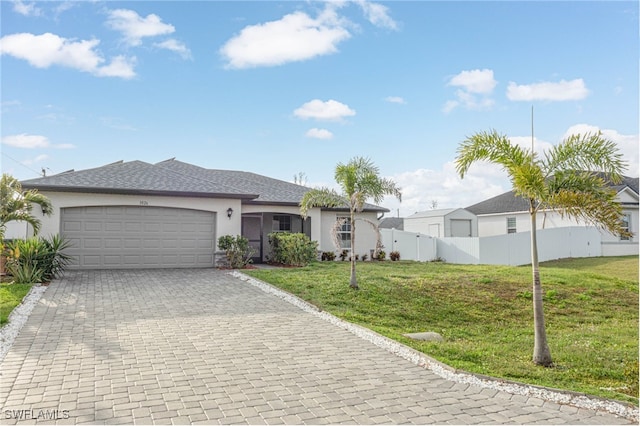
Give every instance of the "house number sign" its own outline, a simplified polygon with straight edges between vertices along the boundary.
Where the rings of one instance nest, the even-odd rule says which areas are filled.
[[[140,205],[145,206],[149,205],[148,204],[148,202],[144,200],[140,200]]]

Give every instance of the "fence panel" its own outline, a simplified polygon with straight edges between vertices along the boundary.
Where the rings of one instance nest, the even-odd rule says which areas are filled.
[[[429,261],[434,260],[437,256],[436,239],[427,235],[406,231],[391,229],[380,229],[382,240],[387,257],[391,251],[399,251],[401,260],[406,260]]]

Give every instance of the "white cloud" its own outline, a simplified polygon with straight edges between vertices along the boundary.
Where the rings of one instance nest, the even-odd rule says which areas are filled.
[[[391,197],[387,197],[382,205],[392,211],[387,216],[396,216],[399,208],[401,218],[420,211],[430,210],[433,200],[437,202],[438,208],[463,208],[500,194],[510,189],[507,176],[496,166],[483,163],[474,164],[466,175],[464,179],[459,179],[453,162],[446,162],[440,170],[420,169],[399,174],[389,177],[401,188],[402,196],[402,203]]]
[[[398,25],[390,16],[388,7],[380,4],[362,0],[358,0],[357,3],[362,9],[368,21],[376,26],[396,30],[398,29]]]
[[[601,131],[603,137],[607,138],[616,143],[620,152],[623,156],[623,160],[627,162],[628,167],[624,174],[633,177],[638,177],[640,174],[640,167],[639,163],[640,157],[640,135],[624,135],[613,129],[602,129],[596,126],[585,124],[577,124],[570,127],[565,133],[564,138],[574,134],[594,133]]]
[[[137,46],[141,44],[142,38],[170,34],[175,31],[175,27],[170,24],[163,23],[161,18],[154,14],[149,14],[145,19],[132,10],[122,9],[116,9],[108,12],[107,26],[114,30],[121,32],[124,36],[127,43],[133,46]]]
[[[497,84],[492,70],[486,69],[481,70],[477,69],[475,70],[463,71],[451,78],[447,84],[449,86],[459,87],[455,92],[456,100],[450,100],[446,102],[442,109],[444,113],[449,113],[458,106],[462,106],[468,109],[477,110],[484,110],[489,109],[494,105],[494,101],[490,96]]]
[[[41,163],[46,160],[49,159],[49,156],[45,154],[41,154],[43,155],[39,155],[32,159],[28,159],[23,161],[22,164],[27,165],[27,166]]]
[[[305,136],[311,138],[322,139],[326,140],[334,138],[333,137],[333,135],[329,130],[316,128],[312,128],[306,132]]]
[[[337,52],[337,45],[351,36],[345,27],[346,23],[337,16],[331,7],[328,7],[315,19],[302,12],[296,12],[286,15],[279,20],[248,26],[242,29],[240,33],[226,42],[219,52],[227,62],[227,68],[239,69],[263,66],[272,66],[281,65],[289,62],[302,61],[318,56],[330,54]]]
[[[106,76],[130,78],[136,75],[133,69],[134,59],[119,56],[113,59],[112,63],[108,65],[101,65],[106,61],[95,49],[100,42],[98,39],[74,41],[49,33],[38,35],[27,33],[18,33],[5,36],[0,39],[0,54],[7,54],[14,57],[25,60],[35,67],[40,68],[47,68],[53,65],[57,65],[72,68],[98,76]]]
[[[153,43],[156,47],[169,50],[179,54],[183,59],[192,59],[191,51],[187,47],[184,43],[174,39],[169,39],[158,43]]]
[[[4,136],[2,139],[2,144],[18,148],[27,149],[45,148],[68,149],[75,147],[71,144],[62,144],[52,145],[47,137],[40,135],[31,135],[22,133],[24,134],[10,135]]]
[[[39,16],[42,14],[42,10],[36,6],[36,2],[26,2],[19,0],[13,0],[13,10],[17,13],[26,16]]]
[[[17,134],[19,135],[10,135],[2,137],[2,144],[9,146],[20,148],[30,149],[39,148],[46,148],[50,147],[50,143],[48,139],[44,136],[39,135]]]
[[[558,101],[581,100],[587,97],[589,92],[582,78],[569,81],[563,80],[559,82],[545,82],[526,85],[519,85],[514,82],[509,82],[507,90],[507,99],[514,101],[532,101],[536,100],[551,101]]]
[[[477,69],[475,70],[463,71],[450,79],[448,85],[451,86],[462,87],[464,91],[469,93],[486,94],[491,93],[497,84],[492,70],[486,69],[481,70]]]
[[[385,98],[386,101],[392,103],[402,104],[406,104],[406,102],[404,99],[404,98],[397,96],[387,96],[389,97]]]
[[[356,111],[348,107],[348,105],[342,103],[334,100],[329,100],[325,102],[318,99],[315,99],[304,104],[300,107],[294,110],[294,115],[299,118],[304,119],[312,118],[313,119],[327,121],[338,121],[346,117],[356,115]]]

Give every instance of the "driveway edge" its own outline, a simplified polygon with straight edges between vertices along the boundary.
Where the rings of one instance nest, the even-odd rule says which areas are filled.
[[[525,384],[467,372],[453,368],[405,345],[381,335],[371,330],[343,320],[331,314],[324,311],[296,296],[260,280],[234,270],[228,274],[248,283],[297,307],[347,331],[421,367],[429,369],[442,378],[452,381],[505,392],[512,394],[538,398],[542,400],[597,411],[602,411],[637,422],[640,418],[638,407],[581,393]]]

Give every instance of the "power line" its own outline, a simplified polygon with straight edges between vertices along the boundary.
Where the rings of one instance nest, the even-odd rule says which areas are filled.
[[[34,173],[39,177],[42,176],[42,173],[35,170],[27,166],[14,158],[10,156],[4,152],[2,152],[2,155],[13,161],[17,164],[29,170]]]

